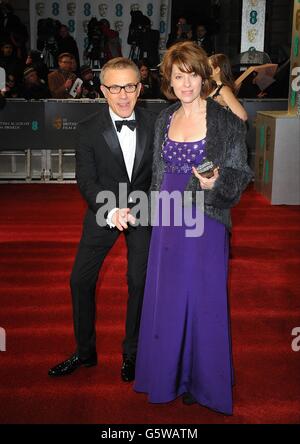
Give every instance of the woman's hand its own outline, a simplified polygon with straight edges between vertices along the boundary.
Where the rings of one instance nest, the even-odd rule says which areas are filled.
[[[206,190],[211,190],[213,187],[215,182],[219,176],[219,168],[215,168],[214,170],[214,174],[212,177],[208,178],[206,178],[202,176],[198,172],[195,167],[192,167],[193,172],[196,177],[198,178],[200,183],[201,189]]]

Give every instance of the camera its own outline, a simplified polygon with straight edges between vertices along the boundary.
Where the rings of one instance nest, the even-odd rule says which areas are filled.
[[[147,29],[148,21],[149,19],[145,16],[143,15],[141,11],[137,10],[138,11],[131,11],[131,15],[132,19],[130,24],[128,37],[127,42],[130,45],[141,46],[143,42],[143,34]]]
[[[92,66],[102,66],[105,61],[105,46],[107,43],[107,38],[103,33],[101,27],[101,20],[99,21],[94,17],[89,20],[87,33],[88,35],[88,46],[85,52],[86,56],[90,61]]]
[[[129,28],[129,32],[127,42],[131,47],[129,58],[135,61],[135,62],[143,58],[147,58],[149,65],[156,67],[159,62],[159,55],[158,50],[160,35],[159,30],[151,30],[151,22],[148,16],[143,15],[141,11],[131,11],[132,20]]]
[[[45,19],[38,19],[37,30],[38,37],[37,42],[37,49],[42,52],[42,55],[45,61],[49,68],[54,68],[54,60],[57,53],[58,46],[57,43],[57,38],[61,24],[60,21],[50,18]]]

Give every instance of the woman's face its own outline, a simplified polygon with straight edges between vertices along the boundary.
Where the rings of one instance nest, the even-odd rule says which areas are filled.
[[[140,71],[141,77],[142,80],[147,79],[148,75],[148,71],[149,73],[147,66],[144,66],[144,65],[140,67]]]
[[[220,68],[218,67],[214,68],[214,66],[213,66],[211,61],[209,59],[209,64],[211,69],[212,75],[211,73],[211,78],[214,80],[216,80],[218,76],[218,75],[220,72]]]
[[[199,98],[202,84],[202,80],[201,76],[193,72],[191,73],[182,72],[177,65],[174,64],[172,68],[171,79],[171,85],[173,88],[174,93],[179,100],[184,103],[190,103]]]

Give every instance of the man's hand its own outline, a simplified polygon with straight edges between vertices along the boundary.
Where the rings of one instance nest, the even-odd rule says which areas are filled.
[[[134,217],[130,214],[130,209],[128,208],[124,208],[116,210],[112,217],[112,223],[121,231],[128,228],[128,223],[134,225],[136,221]]]
[[[67,81],[66,79],[65,85],[64,83],[65,89],[70,89],[73,83],[74,82],[70,79],[68,79]]]

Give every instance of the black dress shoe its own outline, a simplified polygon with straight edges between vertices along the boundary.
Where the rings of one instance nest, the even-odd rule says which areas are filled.
[[[123,358],[123,362],[121,370],[121,377],[124,382],[130,382],[134,380],[135,378],[135,357],[129,357],[126,355],[124,355]]]
[[[83,361],[80,360],[77,354],[78,353],[75,353],[68,359],[62,362],[49,370],[48,373],[49,376],[54,377],[64,376],[72,373],[78,368],[83,367],[81,366],[88,367],[89,367],[97,365],[97,355],[93,355],[90,359]]]
[[[186,392],[188,393],[183,394],[182,400],[183,404],[188,405],[192,405],[197,403],[197,400],[190,394],[192,393]]]

